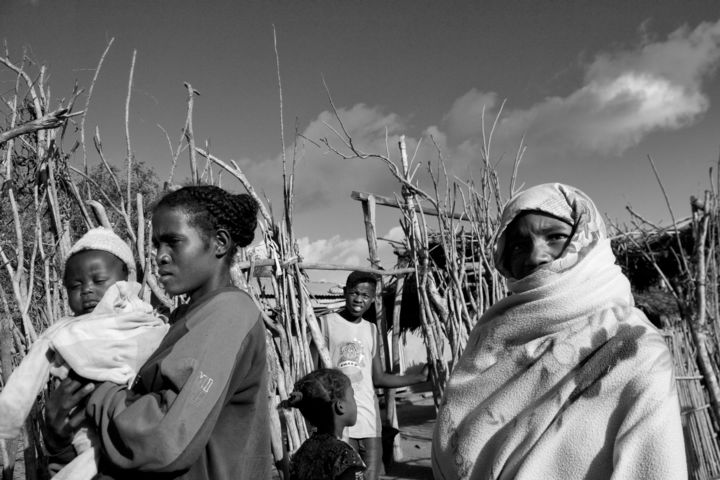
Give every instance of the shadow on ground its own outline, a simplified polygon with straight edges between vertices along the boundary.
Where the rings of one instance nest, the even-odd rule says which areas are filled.
[[[398,399],[397,411],[400,434],[399,434],[402,457],[390,465],[385,475],[380,477],[384,480],[429,480],[433,478],[431,466],[430,451],[436,413],[432,398],[428,398],[421,395],[412,395],[404,399]]]

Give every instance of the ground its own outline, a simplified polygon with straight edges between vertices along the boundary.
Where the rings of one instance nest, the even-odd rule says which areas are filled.
[[[397,406],[400,435],[403,458],[395,462],[381,479],[386,480],[423,480],[432,479],[432,473],[430,455],[430,449],[436,413],[432,398],[426,394],[418,395],[414,394],[399,400]]]

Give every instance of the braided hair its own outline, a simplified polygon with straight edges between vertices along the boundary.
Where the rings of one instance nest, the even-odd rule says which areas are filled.
[[[314,371],[305,376],[295,383],[293,392],[289,395],[288,399],[281,402],[280,407],[284,408],[297,407],[304,417],[316,428],[331,422],[333,403],[339,400],[344,400],[346,391],[351,384],[350,379],[339,370],[330,368],[323,368]]]
[[[257,224],[258,203],[249,195],[245,194],[234,195],[219,187],[211,185],[191,185],[168,193],[160,199],[154,208],[154,212],[164,208],[180,208],[190,216],[189,223],[198,229],[207,240],[220,228],[227,230],[235,244],[240,247],[245,247],[252,242]]]

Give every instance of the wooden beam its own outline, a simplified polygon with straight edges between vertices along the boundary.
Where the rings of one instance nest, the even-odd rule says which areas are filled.
[[[358,201],[364,202],[368,201],[369,197],[374,197],[376,205],[382,205],[400,209],[406,207],[405,203],[400,203],[394,198],[379,195],[366,192],[353,191],[351,194],[351,198]],[[439,216],[440,214],[434,207],[422,207],[416,205],[415,209],[417,212],[421,212],[427,215]],[[453,213],[449,214],[445,212],[440,212],[450,218],[460,220],[469,221],[468,217],[463,213]]]
[[[306,270],[348,271],[355,271],[355,270],[382,276],[402,275],[414,273],[415,269],[411,267],[389,270],[384,270],[358,265],[349,265],[331,264],[302,262],[298,261],[298,257],[294,257],[289,260],[281,262],[270,259],[258,259],[254,261],[241,261],[237,263],[237,267],[244,270],[253,267],[272,267],[287,268],[297,263],[300,268]]]

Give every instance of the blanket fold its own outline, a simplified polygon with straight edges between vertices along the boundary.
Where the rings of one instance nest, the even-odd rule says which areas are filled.
[[[81,376],[94,381],[109,381],[124,385],[130,385],[139,369],[159,344],[169,328],[163,317],[154,313],[153,308],[137,296],[141,286],[135,282],[120,281],[109,287],[93,312],[81,316],[63,318],[45,330],[32,346],[20,364],[13,372],[0,394],[0,438],[14,438],[18,436],[36,398],[40,394],[50,375],[64,379],[71,369]],[[86,464],[70,476],[66,466],[55,478],[91,478],[96,470]],[[86,431],[81,430],[72,443],[79,452],[92,444]],[[88,463],[92,457],[87,453],[72,462]]]
[[[618,267],[594,206],[568,194],[571,216],[583,218],[571,248],[561,258],[521,279],[508,279],[512,294],[489,308],[475,327],[447,385],[434,432],[432,454],[433,468],[436,479],[484,480],[489,479],[677,479],[686,478],[683,438],[671,357],[661,335],[634,306],[629,282]],[[581,215],[576,214],[580,203],[584,208]]]

